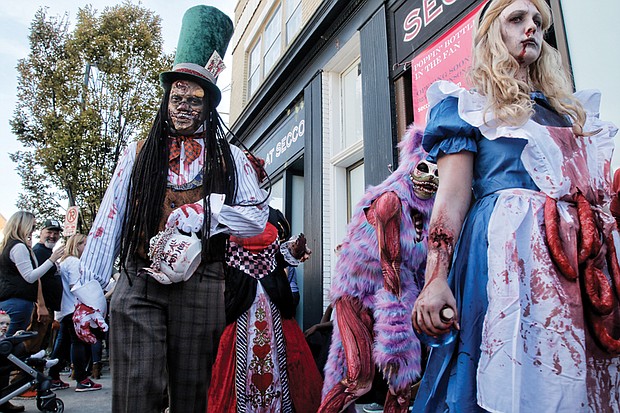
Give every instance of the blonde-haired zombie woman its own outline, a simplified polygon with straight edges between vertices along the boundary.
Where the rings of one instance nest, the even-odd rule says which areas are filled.
[[[3,231],[3,238],[0,242],[0,309],[6,311],[12,319],[7,335],[12,335],[19,330],[25,330],[29,325],[35,304],[39,305],[39,316],[49,315],[42,298],[38,280],[51,268],[62,255],[65,247],[60,247],[53,252],[49,259],[39,265],[32,250],[32,241],[31,237],[36,225],[35,215],[26,211],[18,211],[10,217]]]
[[[470,78],[474,90],[468,91],[447,82],[438,82],[429,89],[430,115],[422,145],[438,163],[441,180],[431,220],[425,285],[414,307],[412,321],[416,330],[438,337],[454,328],[459,333],[455,341],[433,349],[413,408],[414,412],[546,412],[619,411],[620,367],[619,313],[620,273],[613,243],[618,234],[612,217],[605,211],[610,198],[610,164],[616,127],[597,118],[600,95],[593,90],[572,94],[571,83],[557,51],[546,43],[543,36],[552,24],[551,12],[545,0],[492,0],[482,11],[475,28],[473,62]],[[457,315],[446,323],[439,314],[446,305]]]

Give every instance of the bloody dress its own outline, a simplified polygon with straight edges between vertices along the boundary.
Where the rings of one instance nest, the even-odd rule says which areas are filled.
[[[582,191],[591,205],[606,206],[610,200],[610,164],[616,127],[597,118],[599,95],[593,91],[578,95],[588,114],[585,131],[601,130],[592,137],[575,137],[567,118],[555,113],[542,93],[533,92],[535,114],[523,126],[499,126],[489,111],[483,119],[485,100],[483,96],[443,81],[433,85],[428,92],[431,109],[423,143],[431,158],[466,151],[474,152],[473,191],[475,200],[466,217],[455,250],[448,282],[456,298],[461,328],[457,341],[432,350],[413,408],[413,412],[481,412],[618,412],[620,395],[620,358],[605,352],[593,340],[585,321],[580,283],[568,280],[558,272],[549,255],[546,243],[543,210],[547,195],[557,200],[563,238],[567,245],[575,245],[579,230],[574,199],[577,190]],[[604,321],[612,331],[620,326],[617,309]],[[608,225],[611,216],[602,208],[598,208],[598,219]],[[576,267],[576,250],[569,248],[568,255]]]

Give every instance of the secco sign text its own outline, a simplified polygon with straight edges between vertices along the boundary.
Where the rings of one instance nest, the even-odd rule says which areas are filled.
[[[303,101],[300,101],[291,108],[284,119],[264,141],[262,145],[255,151],[256,155],[264,159],[266,172],[270,175],[280,170],[283,165],[301,151],[304,146],[305,126],[305,122],[303,106]]]
[[[401,62],[408,58],[417,49],[440,31],[445,26],[465,10],[475,3],[480,3],[480,0],[411,0],[405,2],[393,11],[396,45],[397,62]]]

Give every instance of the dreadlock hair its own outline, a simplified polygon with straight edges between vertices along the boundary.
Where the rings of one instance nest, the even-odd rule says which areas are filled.
[[[166,190],[168,183],[169,152],[168,137],[171,132],[168,119],[168,104],[171,86],[166,84],[160,106],[148,136],[136,159],[132,172],[127,200],[127,211],[123,224],[120,252],[120,266],[125,268],[127,258],[141,250],[148,251],[148,241],[158,233]],[[210,236],[211,212],[208,198],[211,193],[220,193],[226,195],[225,203],[232,204],[236,196],[236,181],[237,173],[234,159],[219,120],[217,112],[210,99],[205,99],[204,108],[206,115],[202,132],[204,141],[203,160],[204,169],[201,195],[205,211],[202,232],[202,256],[204,261],[208,256]]]

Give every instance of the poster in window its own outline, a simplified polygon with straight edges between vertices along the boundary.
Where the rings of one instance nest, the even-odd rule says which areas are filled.
[[[449,29],[440,37],[411,61],[413,106],[414,112],[414,120],[417,124],[425,126],[428,109],[426,93],[431,84],[438,80],[446,80],[466,88],[468,87],[466,76],[471,64],[471,55],[473,39],[474,20],[486,2],[483,2]]]

